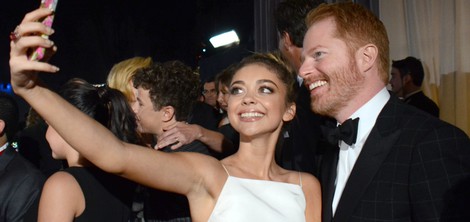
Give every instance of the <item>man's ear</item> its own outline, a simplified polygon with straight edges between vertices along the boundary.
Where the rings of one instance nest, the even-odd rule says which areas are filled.
[[[281,36],[281,37],[283,40],[284,47],[287,49],[289,49],[293,44],[291,36],[290,37],[289,33],[285,32],[283,32]]]
[[[290,105],[289,106],[285,112],[283,116],[283,120],[284,122],[291,121],[294,117],[296,113],[296,105],[297,104],[293,103]]]
[[[175,111],[173,106],[164,106],[161,110],[163,113],[163,119],[161,119],[165,122],[171,121],[175,116]]]
[[[407,74],[403,76],[402,79],[402,85],[405,85],[412,82],[413,81],[411,75],[409,74]]]
[[[371,69],[374,65],[377,59],[378,54],[378,50],[376,46],[373,44],[367,44],[359,49],[357,53],[358,60],[358,66],[361,72],[362,73],[366,72]]]

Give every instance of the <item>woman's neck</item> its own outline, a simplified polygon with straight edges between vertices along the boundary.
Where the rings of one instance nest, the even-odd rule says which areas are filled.
[[[271,142],[268,140],[260,141],[260,139],[252,140],[248,142],[241,140],[238,152],[233,156],[239,168],[249,172],[254,175],[261,178],[267,178],[271,171],[273,167],[278,167],[274,159],[274,152],[276,143]]]

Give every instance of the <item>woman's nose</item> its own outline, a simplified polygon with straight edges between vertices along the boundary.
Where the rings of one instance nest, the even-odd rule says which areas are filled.
[[[256,103],[256,99],[254,97],[251,93],[246,93],[243,98],[242,103],[246,105],[250,104],[254,104]]]

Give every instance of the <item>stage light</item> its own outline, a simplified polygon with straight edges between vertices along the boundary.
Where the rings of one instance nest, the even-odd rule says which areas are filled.
[[[0,86],[0,92],[3,92],[13,95],[13,90],[10,83],[1,83]]]
[[[227,32],[211,37],[209,40],[215,49],[216,48],[228,45],[235,43],[239,43],[239,38],[237,34],[234,30],[230,30],[232,31]]]

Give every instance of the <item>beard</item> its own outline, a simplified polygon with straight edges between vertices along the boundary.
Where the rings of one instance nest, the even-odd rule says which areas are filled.
[[[356,64],[351,61],[347,66],[340,67],[335,70],[333,70],[328,74],[323,73],[325,79],[327,79],[328,83],[326,86],[328,88],[326,92],[322,94],[313,96],[311,99],[311,107],[313,111],[321,115],[332,117],[334,118],[357,94],[363,84],[364,80],[364,76],[361,75]]]

